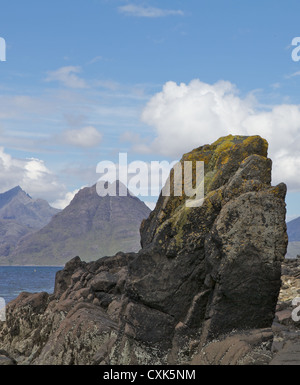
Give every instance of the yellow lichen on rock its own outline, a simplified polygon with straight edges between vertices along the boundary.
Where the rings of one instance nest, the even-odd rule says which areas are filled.
[[[143,226],[142,233],[146,234],[150,225],[153,229],[149,240],[165,231],[166,227],[170,225],[176,234],[176,244],[180,237],[181,231],[185,221],[188,217],[189,210],[193,211],[198,209],[197,207],[188,209],[186,206],[188,200],[193,199],[185,194],[184,173],[184,161],[193,161],[192,170],[192,187],[197,189],[196,182],[196,162],[200,161],[204,162],[204,199],[202,211],[206,211],[205,216],[214,211],[214,205],[221,206],[224,200],[239,194],[243,191],[254,190],[260,189],[255,176],[260,173],[256,171],[256,162],[255,158],[250,166],[254,177],[249,178],[248,176],[240,175],[241,180],[237,180],[237,185],[231,184],[232,191],[220,194],[223,185],[224,187],[236,173],[247,158],[257,156],[266,159],[267,155],[268,145],[267,141],[259,136],[228,135],[220,138],[211,144],[198,147],[183,155],[180,161],[183,170],[181,182],[176,181],[177,187],[181,188],[182,196],[174,196],[174,170],[170,174],[170,188],[171,196],[167,199],[161,195],[151,218],[154,218],[156,210],[158,215],[156,216],[155,223],[149,220]],[[253,182],[248,182],[251,178]],[[267,169],[264,165],[263,170]]]

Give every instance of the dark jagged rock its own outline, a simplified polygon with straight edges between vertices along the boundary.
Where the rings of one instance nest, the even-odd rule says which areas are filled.
[[[8,305],[7,320],[0,330],[0,345],[21,363],[43,364],[177,364],[193,362],[199,364],[221,363],[215,355],[218,350],[224,352],[224,363],[229,363],[230,357],[234,356],[234,363],[265,363],[272,341],[272,324],[281,283],[281,264],[286,252],[287,242],[285,218],[285,184],[271,187],[271,160],[267,158],[267,141],[257,136],[250,137],[230,136],[220,139],[211,145],[202,146],[183,156],[182,160],[205,161],[205,197],[201,207],[186,207],[187,196],[160,196],[155,209],[141,227],[141,239],[142,249],[137,253],[119,253],[114,256],[87,263],[77,258],[68,263],[63,271],[57,274],[54,294],[43,300],[47,306],[44,311],[37,310],[27,297],[24,309],[22,296]],[[10,324],[15,318],[19,319],[18,328],[11,329]],[[170,173],[170,185],[174,185],[174,173]],[[210,363],[203,359],[211,356]]]

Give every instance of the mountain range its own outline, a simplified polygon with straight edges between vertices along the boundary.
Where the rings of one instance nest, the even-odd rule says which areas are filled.
[[[50,206],[47,201],[40,199],[33,199],[23,190],[18,186],[4,193],[0,194],[0,264],[7,264],[7,258],[21,238],[34,232],[40,229],[49,223],[53,216],[61,211]]]
[[[297,218],[287,223],[287,230],[290,243],[291,242],[300,242],[300,217]]]
[[[287,253],[287,257],[290,258],[294,258],[298,256],[296,255],[300,255],[300,217],[297,218],[287,223],[287,232],[289,240]]]
[[[40,199],[34,199],[18,186],[6,192],[0,194],[0,265],[61,265],[76,255],[84,255],[85,261],[90,261],[99,257],[113,255],[121,250],[125,252],[131,251],[136,252],[140,249],[140,235],[139,230],[142,220],[147,218],[151,211],[141,200],[129,194],[124,197],[119,196],[113,197],[99,197],[96,191],[96,185],[80,190],[69,205],[63,210],[56,209],[50,206],[46,200]],[[287,258],[294,258],[300,254],[300,217],[287,223],[287,230],[289,241],[287,252]]]
[[[63,211],[51,210],[52,216],[48,213],[40,200],[34,202],[34,207],[40,205],[41,209],[40,214],[44,218],[45,222],[43,226],[36,227],[34,231],[29,230],[35,221],[29,216],[26,220],[25,209],[22,205],[16,205],[14,221],[17,217],[17,209],[20,210],[20,221],[28,226],[20,227],[18,240],[5,254],[1,254],[0,264],[37,265],[64,265],[70,258],[82,254],[87,262],[100,257],[112,255],[119,251],[138,251],[140,247],[140,237],[139,230],[142,220],[147,218],[151,211],[142,201],[128,193],[128,196],[100,197],[96,191],[96,185],[84,188],[77,193],[69,205]],[[4,196],[0,201],[0,208],[3,201],[3,208],[7,206],[9,200]],[[16,188],[22,196],[25,194],[30,203],[31,198],[19,188]],[[0,238],[4,240],[8,237],[7,232]],[[38,214],[36,214],[36,222],[38,222]],[[6,216],[6,221],[11,219]],[[12,189],[9,193],[13,195]]]

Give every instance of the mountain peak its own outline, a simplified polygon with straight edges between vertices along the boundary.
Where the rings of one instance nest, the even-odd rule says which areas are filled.
[[[16,194],[23,191],[22,188],[18,185],[10,189],[3,193],[2,194],[10,195],[15,194]]]
[[[3,193],[0,193],[0,226],[1,230],[0,247],[0,263],[7,263],[7,258],[17,243],[22,237],[40,229],[48,223],[55,214],[60,211],[51,207],[45,200],[33,199],[18,185]]]
[[[29,197],[31,198],[31,196],[27,193],[18,185],[5,192],[1,194],[0,195],[4,195],[2,194],[9,195],[17,195],[19,193],[23,193]]]
[[[105,182],[104,185],[93,184],[92,186],[88,186],[84,187],[77,192],[70,203],[70,205],[77,204],[83,200],[87,200],[87,196],[95,198],[107,199],[113,197],[129,197],[133,199],[140,199],[133,194],[132,194],[128,188],[119,180],[115,180],[114,182]]]
[[[7,191],[23,191],[21,187],[18,185],[17,186]]]
[[[12,260],[28,264],[63,264],[75,255],[83,255],[86,260],[95,260],[101,257],[113,255],[120,250],[134,252],[140,250],[140,226],[143,220],[147,218],[151,211],[141,200],[128,194],[127,196],[106,196],[100,197],[96,190],[96,183],[92,186],[82,188],[74,197],[68,206],[56,215],[52,219],[45,227],[21,240],[11,255]],[[119,187],[121,183],[117,181],[113,183]]]
[[[22,193],[27,197],[31,199],[31,198],[19,185],[3,193],[0,193],[0,208],[1,208],[8,204],[13,198]]]
[[[300,242],[300,217],[298,217],[287,223],[287,231],[289,239],[289,242]]]

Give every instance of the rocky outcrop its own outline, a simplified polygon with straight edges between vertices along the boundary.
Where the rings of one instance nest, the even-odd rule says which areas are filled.
[[[297,260],[285,259],[282,264],[282,280],[281,287],[276,307],[276,311],[271,328],[260,329],[243,331],[242,333],[238,331],[234,331],[218,339],[213,340],[205,345],[198,354],[193,357],[192,364],[201,365],[236,365],[240,364],[245,365],[300,365],[300,321],[295,318],[300,318],[300,259]],[[293,301],[297,302],[298,306],[293,305]]]
[[[269,327],[268,329],[256,329],[242,332],[234,332],[219,339],[210,342],[201,349],[199,353],[194,356],[191,363],[193,365],[268,365],[272,357],[272,347],[273,335],[272,331]]]
[[[200,207],[186,207],[187,196],[160,196],[155,209],[141,225],[141,250],[137,253],[121,253],[89,263],[84,262],[78,257],[72,260],[57,274],[54,294],[23,294],[7,306],[7,322],[0,328],[0,346],[20,363],[35,364],[177,364],[188,363],[207,364],[220,362],[216,355],[219,348],[224,354],[224,363],[229,363],[236,351],[230,347],[236,345],[239,353],[231,362],[237,363],[265,362],[264,354],[272,345],[272,325],[281,284],[281,264],[286,253],[287,241],[285,218],[285,184],[271,187],[271,160],[267,158],[267,141],[257,136],[249,137],[230,136],[220,139],[211,145],[205,145],[184,155],[181,161],[205,161],[205,197]],[[171,186],[175,183],[172,171],[169,180]],[[203,356],[210,358],[204,362]]]
[[[300,258],[294,260],[286,259],[282,265],[282,283],[277,305],[276,312],[272,328],[274,335],[272,349],[273,354],[270,363],[272,365],[300,365]]]

